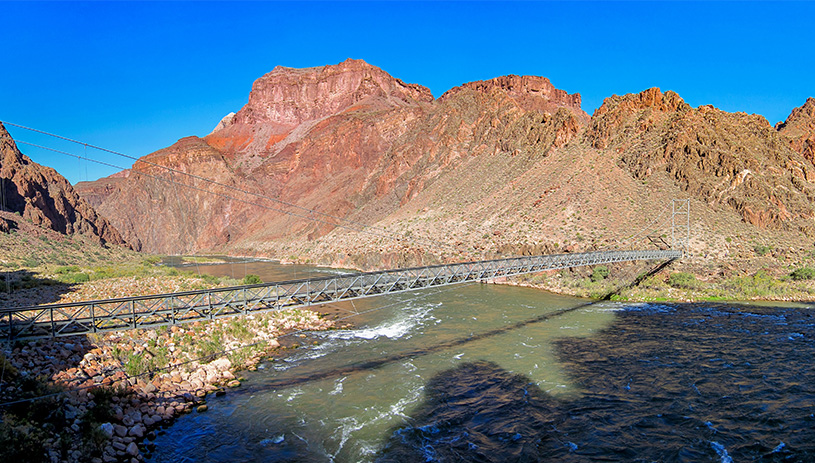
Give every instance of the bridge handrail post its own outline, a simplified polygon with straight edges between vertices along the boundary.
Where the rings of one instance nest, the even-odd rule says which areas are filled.
[[[56,337],[56,328],[55,324],[53,308],[49,308],[49,313],[51,325],[51,337],[54,338]]]

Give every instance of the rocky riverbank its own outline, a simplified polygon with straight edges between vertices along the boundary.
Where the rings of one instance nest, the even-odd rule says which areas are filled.
[[[334,323],[313,311],[295,309],[240,318],[225,319],[152,330],[137,330],[97,336],[62,338],[58,340],[33,341],[8,349],[3,364],[3,378],[0,387],[0,402],[5,403],[0,432],[0,440],[13,443],[0,450],[1,461],[64,462],[140,462],[154,447],[150,441],[180,414],[206,411],[206,397],[211,394],[225,394],[231,388],[240,386],[239,371],[254,368],[261,358],[276,354],[282,348],[277,339],[291,332],[332,329]]]

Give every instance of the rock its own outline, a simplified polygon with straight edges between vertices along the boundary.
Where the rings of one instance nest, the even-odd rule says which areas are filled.
[[[130,456],[135,456],[139,454],[139,451],[137,445],[133,442],[132,442],[127,446],[126,450],[127,454],[132,455]]]
[[[128,428],[124,426],[120,425],[114,425],[114,430],[116,434],[117,435],[122,437],[126,436],[128,432]]]
[[[232,380],[227,383],[227,387],[231,388],[235,388],[240,386],[241,384],[239,380],[235,379],[236,380]]]
[[[154,392],[158,389],[157,388],[152,382],[147,382],[142,388],[142,392],[145,394],[149,394]]]
[[[125,450],[127,446],[121,442],[117,441],[115,441],[112,443],[112,447],[116,450],[120,451],[124,451]]]
[[[220,371],[225,371],[230,369],[232,364],[231,361],[227,358],[219,358],[210,363],[215,368]]]
[[[197,412],[204,412],[208,410],[208,406],[205,404],[201,405],[199,405],[196,409]]]
[[[129,430],[128,435],[139,438],[143,437],[145,429],[143,425],[140,423],[135,425]]]
[[[113,437],[113,431],[114,429],[112,424],[108,423],[103,423],[99,425],[99,430],[105,435],[109,438]]]

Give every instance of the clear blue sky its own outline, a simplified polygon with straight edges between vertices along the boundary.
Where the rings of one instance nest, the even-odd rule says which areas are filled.
[[[253,81],[276,66],[305,67],[337,63],[349,57],[366,60],[405,81],[428,86],[436,96],[461,83],[509,74],[530,74],[548,77],[556,87],[583,95],[583,108],[591,114],[609,95],[637,92],[653,86],[676,91],[691,105],[711,104],[723,110],[762,114],[773,124],[786,118],[790,111],[815,94],[815,39],[812,34],[815,3],[707,2],[450,2],[366,2],[227,2],[89,2],[0,2],[0,119],[29,126],[139,157],[171,144],[183,136],[207,134],[224,115],[245,105]],[[41,163],[54,167],[72,182],[108,175],[115,171],[22,145],[22,151]],[[9,126],[14,138],[83,154],[83,149]],[[127,167],[133,162],[89,151],[88,155]]]

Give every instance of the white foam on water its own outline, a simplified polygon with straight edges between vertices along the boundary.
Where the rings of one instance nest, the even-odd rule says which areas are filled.
[[[771,452],[772,453],[777,453],[781,451],[786,445],[782,440]]]
[[[644,303],[630,303],[612,302],[606,301],[593,304],[583,309],[586,312],[592,313],[595,312],[616,312],[621,311],[633,306],[644,306]]]
[[[335,386],[333,390],[329,392],[329,395],[337,395],[342,393],[343,391],[343,383],[347,377],[343,377],[335,381]]]
[[[410,337],[417,327],[436,319],[431,315],[434,308],[440,304],[426,306],[403,310],[393,319],[387,320],[374,327],[356,329],[325,332],[324,336],[330,339],[343,340],[372,340],[381,338],[398,339],[404,337]]]
[[[298,388],[294,389],[288,396],[286,396],[285,400],[290,403],[294,401],[297,397],[303,394],[303,393],[302,389],[298,387]],[[279,398],[280,397],[284,396],[282,394],[278,394]]]
[[[364,408],[358,416],[348,416],[337,419],[334,435],[338,437],[339,443],[335,452],[330,456],[335,459],[354,433],[368,426],[380,426],[376,423],[384,421],[391,421],[396,417],[407,419],[406,410],[420,400],[424,390],[424,386],[421,382],[417,382],[416,386],[407,391],[405,396],[390,405]],[[354,443],[359,445],[359,451],[364,455],[374,455],[381,449],[382,443],[376,442],[367,444],[357,438]]]
[[[719,456],[721,460],[721,463],[733,463],[732,459],[729,455],[725,447],[721,444],[715,441],[711,441],[711,446],[716,452]]]

